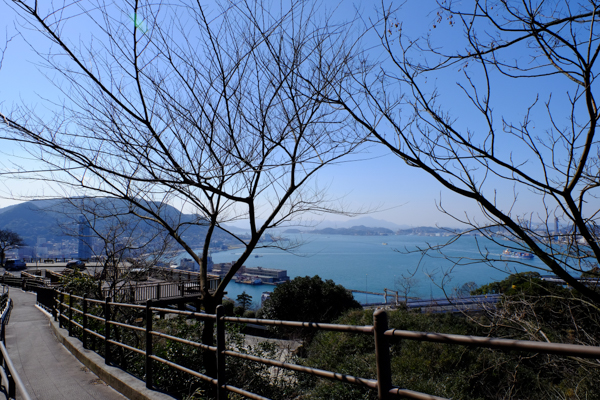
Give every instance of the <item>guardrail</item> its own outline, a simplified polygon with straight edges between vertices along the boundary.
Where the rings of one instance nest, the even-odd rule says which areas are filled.
[[[21,274],[21,279],[25,281],[25,285],[32,286],[36,286],[40,287],[47,286],[51,283],[50,279],[42,277],[41,275],[41,271],[39,271],[40,275],[30,273],[26,271],[22,271]]]
[[[390,340],[396,338],[400,339],[442,343],[508,350],[514,350],[590,358],[600,358],[600,347],[516,340],[389,329],[387,315],[384,310],[377,310],[374,314],[373,325],[363,326],[257,319],[224,316],[223,306],[218,306],[216,315],[154,307],[150,300],[145,306],[112,302],[109,297],[103,301],[58,292],[54,316],[61,326],[66,325],[71,337],[76,329],[80,331],[84,348],[89,348],[88,344],[90,338],[102,340],[106,364],[111,364],[113,348],[121,348],[145,356],[145,380],[147,388],[153,388],[153,372],[155,363],[161,363],[207,382],[215,386],[218,400],[226,399],[228,392],[238,393],[251,399],[269,400],[264,397],[228,384],[225,377],[225,364],[228,357],[244,359],[270,366],[308,374],[336,381],[348,383],[377,391],[379,399],[405,398],[416,399],[443,400],[443,398],[393,386],[391,376]],[[227,349],[225,344],[226,332],[225,322],[271,326],[282,326],[372,335],[374,340],[377,375],[376,379],[352,376],[336,372],[307,367],[282,361],[263,358]],[[214,321],[216,326],[216,346],[210,346],[153,330],[153,313],[176,314],[196,319]],[[214,378],[153,354],[153,338],[166,339],[203,349],[215,353],[217,373]],[[135,347],[121,342],[111,334],[113,327],[117,327],[145,333],[145,344]],[[138,326],[119,322],[110,318],[118,307],[136,310],[144,315],[144,326]],[[102,333],[90,329],[89,321],[99,321],[103,328]],[[89,312],[90,306],[94,306],[102,315],[97,315]],[[79,315],[81,323],[76,322],[73,318],[74,314]],[[79,309],[73,304],[80,304]]]
[[[117,275],[120,277],[125,276],[133,271],[135,275],[146,278],[156,278],[171,282],[200,282],[202,274],[200,272],[194,271],[182,270],[174,268],[153,266],[147,267],[139,267],[131,266],[129,267],[118,267]],[[220,281],[220,277],[218,275],[208,274],[209,287],[211,291],[216,289]]]
[[[2,294],[0,297],[0,306],[2,310],[0,320],[0,384],[8,399],[17,399],[17,389],[19,390],[22,399],[27,400],[31,399],[12,362],[5,346],[5,336],[6,326],[9,320],[12,307],[12,301],[9,297],[9,290],[7,286],[2,285]]]
[[[102,290],[104,297],[127,299],[128,302],[133,303],[145,302],[149,300],[159,300],[169,298],[183,297],[187,294],[200,294],[200,285],[196,282],[166,282],[161,283],[125,285],[115,289],[105,288]]]
[[[58,272],[46,269],[45,271],[45,275],[47,279],[49,279],[50,284],[59,284],[64,275]]]
[[[8,286],[0,285],[1,294],[0,297],[0,311],[1,315],[0,320],[0,341],[4,342],[5,338],[5,327],[8,322],[12,308],[12,303],[9,298],[9,290]]]
[[[43,288],[52,284],[50,280],[34,275],[22,272],[20,277],[4,273],[6,274],[0,276],[0,282],[5,285],[15,287],[19,287],[26,291],[31,290],[35,291],[39,288]]]
[[[149,275],[151,277],[172,281],[183,282],[181,281],[194,282],[200,282],[202,273],[194,271],[189,271],[170,268],[153,266],[148,269]],[[216,275],[208,274],[208,280],[209,290],[213,291],[216,290],[220,282],[220,276]]]
[[[21,287],[23,281],[21,277],[19,277],[9,274],[5,273],[2,277],[2,283],[6,285],[11,286]]]

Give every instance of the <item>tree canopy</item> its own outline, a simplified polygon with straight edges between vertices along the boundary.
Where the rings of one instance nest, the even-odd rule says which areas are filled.
[[[328,323],[333,321],[349,309],[362,308],[347,289],[331,280],[322,280],[319,276],[307,277],[296,277],[296,278],[277,286],[268,299],[264,302],[261,313],[263,318],[284,320]],[[310,331],[306,330],[302,334],[310,336]]]

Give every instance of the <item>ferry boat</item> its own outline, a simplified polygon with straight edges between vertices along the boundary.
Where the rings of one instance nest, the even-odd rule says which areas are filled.
[[[520,252],[512,251],[508,249],[505,249],[502,254],[502,257],[510,258],[527,259],[533,259],[534,255],[530,253],[526,252]]]

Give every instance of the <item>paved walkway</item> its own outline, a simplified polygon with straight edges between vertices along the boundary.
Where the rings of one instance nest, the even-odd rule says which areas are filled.
[[[6,346],[10,357],[32,399],[49,400],[122,400],[127,399],[107,385],[82,364],[63,346],[58,341],[51,330],[47,316],[35,306],[36,295],[32,293],[27,293],[17,288],[10,288],[10,297],[13,301],[14,305],[6,332]]]

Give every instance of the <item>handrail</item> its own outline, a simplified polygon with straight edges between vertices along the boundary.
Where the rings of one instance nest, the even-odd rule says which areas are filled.
[[[361,378],[325,370],[293,364],[275,360],[263,358],[251,355],[228,350],[226,350],[224,354],[238,358],[251,360],[268,365],[292,370],[311,374],[317,376],[339,381],[361,385],[373,389],[377,389],[377,380]]]
[[[160,332],[155,331],[151,331],[150,333],[151,335],[170,340],[177,342],[186,344],[215,352],[217,351],[217,347],[213,346],[211,346],[196,342],[170,335]]]
[[[385,332],[385,336],[396,337],[411,340],[434,342],[490,348],[527,351],[566,356],[572,356],[586,358],[600,358],[600,347],[587,346],[581,345],[558,343],[541,342],[524,340],[518,340],[472,336],[437,333],[421,332],[392,329]]]
[[[600,358],[600,347],[484,337],[423,332],[406,331],[397,329],[388,329],[387,315],[385,311],[379,310],[374,313],[374,324],[363,326],[291,321],[233,317],[224,317],[222,305],[217,308],[217,314],[207,314],[157,307],[153,307],[151,300],[144,306],[122,303],[114,303],[108,298],[103,302],[94,299],[93,303],[104,303],[104,318],[79,310],[75,313],[84,317],[84,325],[73,322],[73,299],[81,299],[84,309],[87,310],[87,302],[93,302],[85,297],[71,296],[67,303],[63,297],[69,294],[56,291],[63,299],[57,299],[59,321],[66,320],[71,335],[72,326],[76,326],[86,333],[90,333],[103,339],[105,343],[105,354],[110,355],[110,345],[121,347],[146,356],[146,385],[152,388],[152,362],[159,362],[210,382],[217,386],[220,390],[235,392],[254,399],[265,399],[260,396],[226,384],[224,377],[217,374],[216,380],[168,360],[152,355],[152,337],[159,337],[202,348],[215,352],[217,357],[236,357],[268,365],[318,376],[333,380],[350,383],[379,391],[379,399],[401,397],[415,399],[441,400],[444,398],[392,386],[389,347],[391,338],[400,338],[410,340],[436,342],[458,345],[466,345],[489,348],[496,348],[590,358]],[[226,349],[223,341],[226,321],[236,323],[249,323],[267,326],[283,326],[374,335],[377,371],[377,379],[362,378],[270,359],[263,358]],[[152,316],[154,312],[184,315],[192,318],[211,319],[216,320],[217,335],[217,346],[210,346],[152,330]],[[110,320],[111,307],[121,307],[146,310],[146,328],[134,326]],[[111,338],[110,326],[117,326],[138,331],[146,331],[146,348],[142,350],[117,341]],[[85,324],[88,316],[105,322],[105,336],[89,330]],[[219,400],[227,395],[217,395]],[[107,357],[106,362],[111,362]]]
[[[8,354],[8,352],[3,342],[0,341],[0,349],[2,356],[2,372],[3,379],[6,375],[8,386],[8,392],[9,398],[13,398],[16,399],[16,388],[20,391],[21,395],[24,400],[32,400],[28,393],[13,364]],[[7,370],[10,374],[5,374]]]
[[[373,333],[373,326],[368,325],[364,326],[333,324],[325,323],[307,322],[295,321],[275,320],[234,317],[224,317],[224,320],[230,322],[249,323],[263,325],[268,325],[292,327],[305,328],[309,328],[321,330],[352,332],[369,334]]]
[[[13,305],[12,301],[9,297],[9,291],[6,286],[2,286],[7,290],[3,290],[2,299],[2,303],[4,306],[0,319],[0,327],[1,331],[0,338],[0,384],[6,388],[8,399],[17,399],[16,393],[18,388],[22,399],[27,400],[31,400],[31,399],[11,360],[4,343],[5,341],[5,332]]]

